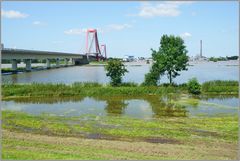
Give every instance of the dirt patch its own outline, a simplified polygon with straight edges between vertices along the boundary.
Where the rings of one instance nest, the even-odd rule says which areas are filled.
[[[189,129],[190,132],[192,132],[197,135],[204,136],[219,136],[219,134],[217,132],[204,130],[200,129]]]
[[[151,143],[155,143],[168,144],[181,144],[181,142],[177,140],[167,138],[153,137],[151,138],[147,138],[143,139],[143,141]]]
[[[112,135],[107,135],[99,133],[88,133],[90,134],[86,134],[84,137],[84,138],[89,139],[94,139],[109,140],[119,140],[119,137],[111,136]]]

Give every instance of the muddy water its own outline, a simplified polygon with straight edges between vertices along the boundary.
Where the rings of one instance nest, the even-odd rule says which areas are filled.
[[[238,110],[238,100],[237,96],[225,97],[211,97],[191,98],[188,96],[176,96],[171,95],[163,97],[157,96],[133,97],[75,97],[67,98],[69,97],[57,98],[27,98],[15,99],[6,101],[2,101],[2,110],[11,110],[27,112],[27,113],[39,115],[39,114],[46,113],[53,115],[64,116],[78,116],[88,114],[86,115],[108,116],[106,115],[121,116],[125,116],[137,118],[146,119],[162,117],[187,117],[203,115],[206,116],[210,116],[230,114],[230,115],[237,114]]]

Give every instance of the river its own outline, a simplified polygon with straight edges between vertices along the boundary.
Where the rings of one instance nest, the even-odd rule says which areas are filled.
[[[31,72],[27,72],[16,74],[6,75],[2,75],[2,83],[30,83],[34,82],[45,83],[63,83],[70,84],[76,82],[89,82],[108,83],[109,79],[106,75],[104,68],[104,66],[100,65],[87,65],[83,66],[75,66],[64,68],[53,69],[47,70],[43,70]],[[194,77],[196,77],[201,84],[206,81],[215,80],[238,80],[239,76],[239,70],[238,61],[225,61],[221,62],[191,62],[189,66],[187,71],[182,71],[179,76],[174,79],[174,83],[183,83]],[[129,82],[142,83],[144,80],[144,76],[149,70],[151,66],[150,64],[135,62],[127,63],[126,62],[126,66],[129,72],[123,77],[123,82]],[[168,78],[165,76],[161,78],[160,83],[168,82]]]

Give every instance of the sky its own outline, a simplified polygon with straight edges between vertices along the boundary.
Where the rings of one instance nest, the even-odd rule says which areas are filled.
[[[183,37],[189,56],[194,56],[200,53],[200,39],[203,43],[203,56],[210,57],[227,56],[238,55],[238,37],[239,33],[238,10],[238,1],[201,2],[197,1],[189,2],[182,1],[178,2],[174,1],[144,2],[137,1],[127,2],[122,1],[116,2],[105,1],[105,2],[94,1],[88,2],[66,2],[56,1],[48,2],[2,2],[1,17],[1,40],[5,48],[30,49],[35,50],[54,51],[74,53],[86,53],[86,29],[97,29],[99,42],[101,44],[106,44],[107,52],[108,57],[122,57],[125,55],[132,55],[136,57],[151,57],[151,48],[157,50],[160,45],[160,39],[163,34],[173,35]]]

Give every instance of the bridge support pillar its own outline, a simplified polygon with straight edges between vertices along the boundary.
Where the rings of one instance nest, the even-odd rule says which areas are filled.
[[[14,59],[12,61],[12,70],[15,71],[17,70],[17,61],[18,60]]]
[[[25,60],[26,66],[26,71],[31,71],[31,59],[27,59]]]
[[[50,59],[46,59],[46,63],[47,69],[50,69],[51,68]]]
[[[58,57],[56,60],[56,66],[57,68],[60,67],[60,59]]]
[[[69,59],[65,58],[65,66],[68,66],[68,60]]]

